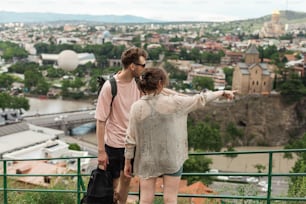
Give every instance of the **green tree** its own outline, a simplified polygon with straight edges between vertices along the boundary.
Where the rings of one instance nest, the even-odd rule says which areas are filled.
[[[23,74],[26,72],[24,71],[34,70],[38,70],[39,65],[37,63],[31,62],[18,62],[9,67],[8,71],[12,73],[14,72],[16,73]]]
[[[305,192],[306,186],[306,180],[305,176],[291,176],[289,185],[288,194],[291,197],[305,197],[306,195],[306,190]],[[306,173],[306,152],[295,152],[298,157],[298,158],[294,166],[291,171],[293,173]],[[306,132],[303,137],[301,139],[295,140],[291,140],[288,145],[285,146],[285,149],[305,149],[306,147]]]
[[[141,42],[140,35],[136,35],[138,36],[133,37],[132,41],[133,45],[137,47],[141,47]]]
[[[2,111],[5,111],[5,109],[10,107],[11,100],[10,102],[11,96],[7,93],[0,93],[0,109],[1,107]]]
[[[224,66],[223,70],[225,74],[225,76],[226,84],[231,87],[232,85],[233,72],[234,70],[233,68],[225,67]]]
[[[4,51],[3,52],[2,57],[6,60],[12,60],[15,56],[15,58],[19,58],[19,59],[27,57],[28,55],[27,51],[23,48],[21,47],[17,44],[10,42],[6,42],[0,41],[0,50]]]
[[[72,143],[71,145],[70,143],[68,149],[72,150],[81,151],[81,147],[77,144],[76,143]]]
[[[24,83],[26,88],[28,88],[28,90],[31,90],[36,87],[38,83],[43,77],[41,73],[37,70],[27,70],[26,72],[25,70],[24,77]]]
[[[194,155],[196,156],[189,156],[188,160],[186,161],[185,162],[183,168],[184,172],[192,173],[205,172],[209,170],[211,168],[208,166],[212,164],[212,159],[202,156]],[[211,184],[211,178],[210,178],[206,176],[184,176],[181,178],[186,179],[187,179],[189,185],[190,184],[199,181],[201,181],[206,184]]]
[[[164,68],[167,72],[169,75],[169,77],[170,79],[185,80],[187,79],[187,74],[185,72],[178,70],[178,68],[171,64],[172,63],[166,62],[164,64]]]
[[[9,89],[14,81],[14,78],[11,76],[7,74],[1,74],[0,77],[0,87],[3,88]]]
[[[8,108],[18,110],[20,110],[20,114],[21,113],[21,109],[28,110],[29,110],[30,107],[28,99],[24,97],[14,96],[12,96],[6,93],[0,93],[0,107],[2,110],[3,111]]]
[[[34,93],[41,95],[46,95],[48,93],[50,86],[48,82],[47,83],[44,79],[40,79],[42,80],[39,80],[37,84],[35,90],[34,88]]]
[[[256,168],[258,173],[262,173],[266,168],[267,167],[261,164],[256,164],[255,163],[254,168]]]
[[[242,139],[243,135],[243,131],[242,130],[237,128],[237,127],[233,122],[229,122],[226,127],[224,139],[224,144],[226,145],[230,145],[231,147],[232,143],[234,143],[238,139]]]
[[[205,150],[216,151],[220,151],[223,145],[222,142],[218,125],[215,124],[207,119],[205,122],[196,122],[189,120],[188,121],[188,143],[190,148],[192,148],[207,151]]]
[[[225,158],[226,156],[230,161],[228,165],[228,168],[234,158],[236,158],[238,155],[234,153],[227,153],[229,154],[225,154]],[[223,152],[235,152],[235,151],[234,147],[230,146],[226,148],[228,149]]]
[[[192,86],[197,90],[202,90],[206,88],[206,89],[213,90],[214,88],[214,82],[212,78],[208,77],[203,77],[197,76],[192,79]]]
[[[301,80],[297,79],[291,79],[282,83],[279,88],[282,96],[283,96],[282,98],[285,102],[290,103],[298,101],[303,97],[306,95],[306,89]]]
[[[150,60],[159,60],[160,53],[161,54],[163,54],[163,48],[161,47],[157,47],[159,48],[153,48],[148,50],[148,55]]]

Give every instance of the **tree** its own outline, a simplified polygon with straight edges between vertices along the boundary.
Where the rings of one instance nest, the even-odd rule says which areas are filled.
[[[262,173],[266,168],[267,167],[261,164],[257,164],[253,166],[255,167],[253,168],[256,168],[258,173]]]
[[[303,97],[306,95],[306,89],[301,80],[297,79],[291,79],[282,83],[279,88],[283,99],[285,102],[290,103],[298,101]]]
[[[5,109],[9,108],[18,110],[19,109],[21,114],[21,109],[28,110],[29,110],[30,107],[28,99],[24,97],[14,96],[12,96],[6,93],[0,93],[0,109],[1,107],[2,111],[5,111]]]
[[[291,176],[290,179],[289,187],[288,191],[288,195],[292,197],[305,197],[306,195],[306,190],[305,192],[306,186],[306,177],[304,176]],[[293,173],[305,173],[306,171],[306,152],[296,152],[298,158],[294,166],[291,171]],[[285,149],[305,149],[306,147],[306,132],[302,138],[294,141],[290,141],[288,145],[285,146]]]
[[[71,143],[71,145],[70,143],[68,149],[72,150],[81,151],[81,149],[79,145],[75,143]]]
[[[224,66],[223,70],[225,74],[225,79],[228,86],[232,86],[232,82],[233,74],[234,69],[233,68],[225,67]]]
[[[161,47],[157,47],[159,48],[153,48],[148,50],[148,55],[150,60],[159,60],[160,53],[161,55],[163,52],[163,48]]]
[[[188,53],[186,48],[182,48],[181,47],[179,56],[181,60],[190,60],[190,57]]]
[[[197,172],[205,172],[209,170],[210,169],[209,166],[210,165],[212,164],[212,159],[208,158],[204,156],[194,155],[196,156],[189,156],[188,160],[186,161],[185,162],[183,168],[185,173],[186,172],[190,173]],[[183,176],[182,178],[187,180],[189,184],[199,181],[201,181],[206,184],[210,184],[212,183],[210,178],[206,176],[200,177],[202,176]]]
[[[228,123],[226,127],[224,140],[224,144],[227,145],[234,142],[238,139],[242,139],[243,135],[243,131],[242,130],[237,128],[235,124],[233,122],[229,122],[231,123]]]
[[[10,100],[11,96],[7,93],[0,93],[0,108],[2,109],[3,113],[7,107],[8,109],[10,105]]]
[[[24,82],[26,88],[28,88],[28,90],[32,90],[32,88],[35,88],[40,80],[43,78],[41,73],[37,70],[27,70],[26,72],[25,70],[24,77],[25,77]]]
[[[199,122],[195,123],[192,121],[188,120],[188,143],[190,148],[198,149],[201,150],[220,151],[223,145],[221,139],[219,127],[215,124],[207,119],[205,122]]]
[[[35,89],[34,90],[35,93],[41,95],[46,95],[48,92],[50,87],[49,83],[47,83],[44,79],[40,79],[42,80],[39,80],[37,84]]]
[[[1,74],[0,77],[0,87],[3,88],[9,89],[14,81],[14,78],[11,76],[7,74]]]
[[[228,168],[234,158],[235,158],[239,155],[232,153],[234,154],[225,154],[225,158],[226,157],[230,159],[230,161],[228,165]],[[235,151],[234,147],[230,146],[227,148],[228,149],[223,152],[235,152]]]
[[[141,47],[141,42],[140,35],[136,36],[132,39],[132,41],[133,45],[137,47]]]
[[[206,89],[213,90],[214,88],[214,82],[212,78],[208,77],[203,77],[197,76],[192,79],[192,85],[194,88],[194,89],[198,90],[202,90],[206,88]]]
[[[6,60],[11,60],[15,57],[16,58],[24,58],[28,56],[28,55],[27,51],[23,48],[21,47],[17,44],[10,42],[4,42],[0,41],[0,50],[4,51],[3,52],[2,57]]]

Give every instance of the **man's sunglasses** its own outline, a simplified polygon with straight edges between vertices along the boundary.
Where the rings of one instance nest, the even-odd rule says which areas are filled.
[[[144,64],[134,63],[135,65],[142,66],[144,69],[146,65],[144,62]]]

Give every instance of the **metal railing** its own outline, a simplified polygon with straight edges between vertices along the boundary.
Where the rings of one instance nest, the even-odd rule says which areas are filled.
[[[82,173],[81,168],[81,159],[88,158],[97,158],[92,156],[85,157],[54,158],[27,159],[23,159],[13,160],[6,159],[0,160],[3,166],[3,171],[0,175],[3,179],[3,185],[0,189],[0,194],[2,191],[3,197],[3,203],[8,204],[8,192],[46,192],[67,193],[71,193],[76,194],[76,203],[80,203],[84,193],[86,192],[86,185],[82,177],[91,175],[88,173]],[[201,172],[197,173],[183,173],[183,176],[248,176],[261,177],[266,176],[268,180],[267,190],[266,195],[262,196],[234,195],[227,195],[217,194],[213,195],[209,194],[178,194],[179,197],[194,198],[221,199],[230,199],[262,201],[269,204],[273,201],[297,201],[302,203],[306,203],[306,197],[280,197],[272,196],[271,192],[272,186],[272,177],[281,177],[302,176],[306,176],[306,172],[304,173],[273,173],[273,154],[280,153],[306,152],[306,149],[287,149],[285,150],[278,150],[256,151],[244,151],[222,152],[197,152],[189,153],[190,156],[200,156],[219,155],[223,155],[256,154],[268,154],[269,161],[268,166],[267,173],[228,173],[224,172],[214,173]],[[77,168],[76,173],[54,174],[26,174],[8,173],[8,167],[9,162],[24,161],[32,161],[35,160],[76,160]],[[76,185],[74,189],[70,190],[61,189],[31,188],[28,189],[24,188],[14,188],[8,185],[8,178],[11,177],[40,177],[44,176],[53,177],[76,177],[77,179]],[[139,197],[139,192],[130,192],[130,195],[138,195]],[[162,196],[162,193],[156,193],[156,196]]]

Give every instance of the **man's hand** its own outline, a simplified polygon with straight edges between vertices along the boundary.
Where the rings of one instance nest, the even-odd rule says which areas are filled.
[[[98,165],[100,169],[105,170],[106,170],[107,166],[109,162],[108,160],[108,156],[106,152],[104,151],[99,151],[98,154]]]

